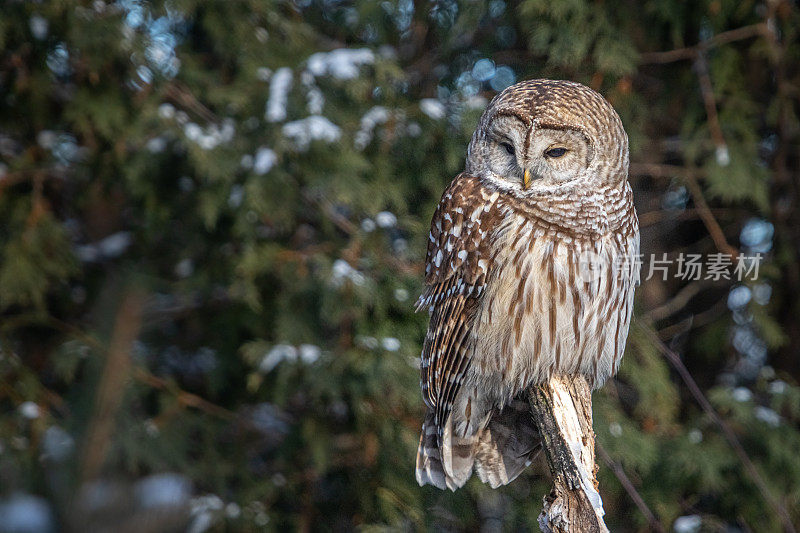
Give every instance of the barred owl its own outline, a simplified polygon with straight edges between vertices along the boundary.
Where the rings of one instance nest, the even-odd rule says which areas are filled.
[[[513,481],[530,462],[539,445],[539,435],[523,392],[555,375],[584,375],[595,389],[616,372],[622,356],[632,312],[632,300],[638,277],[639,228],[627,177],[629,160],[627,135],[615,110],[601,95],[579,83],[533,79],[509,87],[494,98],[482,116],[468,148],[465,170],[447,188],[433,216],[427,251],[425,289],[416,306],[431,313],[421,359],[421,389],[427,409],[415,465],[417,482],[454,490],[463,485],[475,470],[482,481],[496,487]]]

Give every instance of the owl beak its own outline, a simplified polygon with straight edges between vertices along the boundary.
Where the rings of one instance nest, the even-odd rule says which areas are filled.
[[[529,168],[524,170],[523,179],[523,189],[526,190],[530,187],[531,181],[531,176]]]

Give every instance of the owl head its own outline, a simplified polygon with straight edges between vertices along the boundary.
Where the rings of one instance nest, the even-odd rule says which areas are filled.
[[[600,94],[585,86],[575,82],[539,79],[522,82],[509,87],[496,96],[483,114],[469,146],[465,169],[468,174],[482,178],[504,191],[524,196],[534,195],[578,185],[595,186],[621,186],[627,178],[629,157],[628,140],[619,117],[611,105]]]

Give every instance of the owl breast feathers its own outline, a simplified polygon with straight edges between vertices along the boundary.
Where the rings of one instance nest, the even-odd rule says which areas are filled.
[[[498,95],[487,108],[469,146],[466,168],[447,188],[434,214],[428,242],[425,289],[417,304],[431,313],[421,359],[421,389],[427,409],[417,459],[417,482],[454,490],[465,483],[473,471],[493,487],[508,483],[522,473],[539,447],[539,435],[522,394],[529,387],[546,381],[550,376],[583,374],[596,388],[617,371],[625,345],[638,277],[639,230],[627,176],[628,156],[627,137],[613,108],[596,92],[573,82],[535,80],[514,85]]]

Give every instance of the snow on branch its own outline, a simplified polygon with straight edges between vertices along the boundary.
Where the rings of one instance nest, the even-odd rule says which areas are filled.
[[[543,446],[554,482],[554,490],[544,498],[544,506],[538,520],[541,530],[546,533],[587,532],[608,532],[603,519],[604,513],[602,500],[597,489],[595,457],[595,437],[592,426],[591,389],[583,376],[569,377],[553,377],[546,383],[531,390],[529,399],[533,415],[539,427]]]

